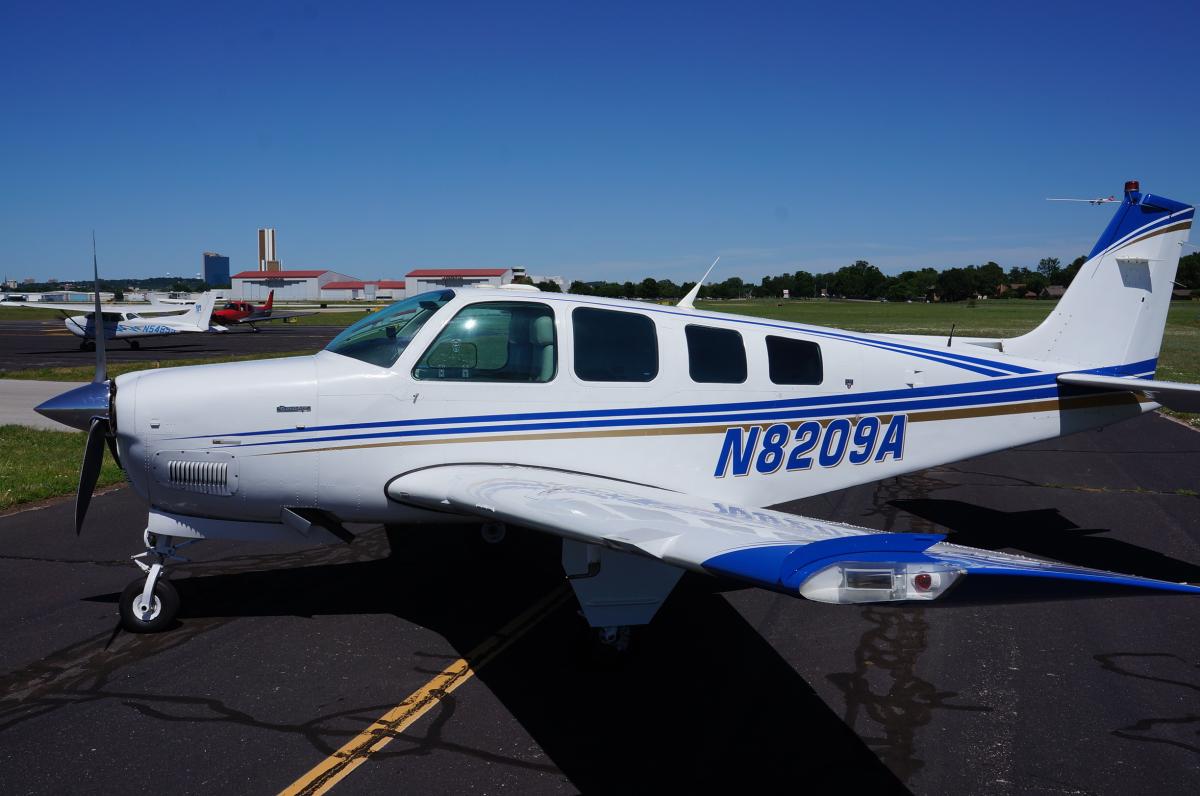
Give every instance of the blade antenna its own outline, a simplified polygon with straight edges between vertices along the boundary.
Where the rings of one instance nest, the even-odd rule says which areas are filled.
[[[93,229],[92,233],[93,243],[94,296],[94,318],[93,327],[95,338],[96,362],[93,383],[101,383],[107,380],[104,323],[101,308],[95,233]]]
[[[677,307],[688,309],[694,309],[694,302],[698,296],[699,291],[715,267],[721,257],[717,256],[704,275],[678,304]]]

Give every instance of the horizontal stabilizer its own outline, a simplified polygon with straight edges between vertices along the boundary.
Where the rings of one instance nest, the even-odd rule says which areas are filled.
[[[1200,412],[1200,385],[1187,383],[1155,380],[1130,378],[1081,373],[1060,374],[1056,380],[1061,384],[1120,391],[1143,392],[1153,401],[1174,410],[1189,412]]]

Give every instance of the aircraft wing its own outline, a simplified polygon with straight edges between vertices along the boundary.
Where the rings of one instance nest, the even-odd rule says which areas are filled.
[[[716,500],[593,475],[524,466],[461,464],[429,467],[399,476],[388,484],[388,496],[401,503],[526,526],[574,540],[647,556],[689,570],[731,577],[771,589],[824,602],[845,603],[937,598],[964,574],[1046,577],[1138,586],[1173,591],[1200,593],[1200,587],[1143,578],[949,544],[938,534],[884,533],[850,525],[763,509],[736,506]]]
[[[86,314],[94,311],[93,303],[82,302],[68,303],[28,302],[5,302],[4,306],[16,306],[56,310],[61,312],[68,313]],[[101,304],[101,312],[118,312],[148,313],[169,311],[174,312],[181,311],[175,307],[170,310],[155,309],[152,305],[142,304]]]
[[[237,323],[255,323],[279,320],[287,318],[302,317],[318,314],[315,312],[274,312],[270,315],[252,315],[238,320]]]
[[[1060,374],[1057,378],[1057,383],[1116,391],[1143,392],[1153,401],[1174,410],[1189,412],[1200,412],[1200,385],[1188,383],[1076,373],[1074,374]]]

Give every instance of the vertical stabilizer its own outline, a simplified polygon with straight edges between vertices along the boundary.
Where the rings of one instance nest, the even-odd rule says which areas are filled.
[[[215,291],[206,291],[201,297],[183,317],[186,322],[193,325],[200,331],[208,331],[215,302]]]
[[[1138,182],[1128,182],[1121,205],[1059,303],[1041,325],[1025,335],[1005,341],[1004,351],[1017,356],[1055,361],[1083,367],[1099,367],[1151,363],[1138,373],[1153,371],[1160,347],[1182,245],[1187,240],[1195,209],[1180,202],[1140,192]]]

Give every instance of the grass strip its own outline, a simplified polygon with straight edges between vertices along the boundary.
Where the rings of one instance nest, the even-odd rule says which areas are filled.
[[[71,493],[77,489],[81,462],[86,440],[86,433],[79,431],[57,431],[36,429],[15,425],[0,425],[0,449],[7,453],[0,458],[0,511],[16,505]],[[101,487],[124,481],[124,476],[106,450],[97,486]]]

